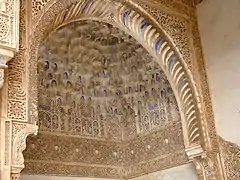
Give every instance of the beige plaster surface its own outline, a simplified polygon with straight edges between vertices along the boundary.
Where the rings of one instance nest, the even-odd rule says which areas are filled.
[[[209,85],[213,104],[213,107],[218,134],[227,140],[240,144],[240,135],[239,131],[240,123],[240,50],[240,8],[240,0],[232,0],[228,1],[224,0],[204,0],[198,7],[198,14],[200,34],[201,36],[206,66],[207,73],[209,81]]]

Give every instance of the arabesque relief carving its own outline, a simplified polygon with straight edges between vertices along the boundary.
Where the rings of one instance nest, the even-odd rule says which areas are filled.
[[[49,147],[53,152],[57,152],[55,156],[65,152],[60,148],[67,142],[62,141],[60,145],[49,146],[52,139],[58,134],[71,137],[71,141],[76,142],[75,138],[87,139],[95,139],[95,143],[102,143],[110,152],[112,160],[109,166],[104,168],[98,167],[90,168],[82,164],[73,169],[71,165],[58,164],[58,168],[53,170],[54,166],[44,161],[38,164],[31,160],[26,162],[26,172],[49,174],[54,171],[58,174],[68,174],[88,176],[111,177],[133,177],[138,174],[147,173],[141,169],[149,168],[153,171],[160,170],[163,166],[167,168],[191,161],[195,161],[196,167],[200,167],[199,179],[210,180],[221,180],[218,157],[219,152],[211,107],[206,79],[199,79],[198,71],[192,72],[193,67],[197,66],[205,76],[203,61],[196,65],[196,58],[191,53],[192,44],[186,39],[191,26],[193,35],[197,39],[195,23],[192,27],[190,21],[194,12],[193,1],[175,1],[170,3],[166,1],[161,1],[165,8],[158,7],[153,9],[154,0],[148,3],[141,1],[140,6],[135,1],[123,2],[106,0],[102,1],[57,1],[32,1],[33,6],[30,12],[25,10],[25,1],[21,1],[20,42],[20,51],[10,65],[8,80],[9,97],[8,117],[12,120],[32,124],[32,130],[22,136],[22,142],[28,134],[36,132],[35,122],[39,124],[40,132],[39,136],[29,138],[26,154],[30,160],[31,155],[42,142],[37,140],[45,138],[45,147]],[[90,88],[84,89],[83,86],[92,87],[82,83],[82,79],[86,81],[86,75],[74,79],[70,78],[70,71],[49,61],[49,65],[45,61],[38,61],[41,55],[40,51],[48,35],[60,27],[73,21],[88,19],[102,21],[114,26],[130,35],[138,41],[160,67],[156,74],[150,78],[157,82],[157,74],[165,74],[175,98],[167,101],[171,110],[164,106],[166,119],[174,119],[173,116],[178,116],[175,122],[167,128],[177,128],[180,135],[168,134],[158,123],[159,117],[163,114],[159,111],[160,116],[156,116],[151,104],[158,104],[154,107],[160,108],[162,95],[160,90],[156,94],[161,98],[156,101],[144,101],[146,110],[138,115],[138,105],[131,105],[129,110],[127,105],[119,107],[119,100],[112,104],[106,101],[103,107],[98,108],[96,99],[110,93],[120,96],[116,85],[110,86],[113,88],[89,93]],[[156,140],[166,144],[166,151],[175,146],[174,142],[179,142],[179,151],[165,158],[145,163],[138,164],[133,168],[127,165],[124,172],[122,166],[110,167],[123,161],[127,164],[124,158],[116,158],[122,151],[118,153],[116,148],[119,141],[125,140],[124,147],[130,146],[127,140],[137,136],[151,138],[156,130]],[[40,91],[37,70],[44,70],[40,85],[48,90],[44,92],[46,96],[51,95],[44,100],[52,100],[50,104],[39,97]],[[76,99],[78,103],[74,103],[68,93],[70,91],[84,91],[84,104],[81,99]],[[126,127],[121,127],[121,133],[117,134],[109,132],[120,129],[115,120],[119,121],[119,110],[121,116],[127,115],[132,118],[124,118]],[[144,146],[144,154],[158,147],[156,143],[150,144],[141,143],[136,146]],[[132,90],[139,87],[135,85],[120,91],[127,103],[132,101],[128,98],[130,93],[124,94],[123,92]],[[86,119],[86,123],[73,119],[79,107],[81,112],[81,119]],[[21,158],[21,152],[24,148],[24,143],[15,148],[20,154],[12,156],[16,159]],[[140,149],[138,153],[142,152],[141,148],[133,146],[133,149],[125,149],[129,156],[135,156],[134,148]],[[60,81],[54,77],[55,72],[67,71]],[[26,30],[26,23],[32,24],[31,37]],[[102,151],[94,150],[95,157],[99,157],[99,162],[104,161],[100,157]],[[153,114],[154,123],[151,118],[147,121],[137,121],[142,117],[149,117]],[[80,148],[73,147],[73,157],[80,153]],[[88,102],[95,105],[91,109],[93,113],[86,111],[85,107],[89,107]],[[93,84],[98,84],[99,80],[95,74],[92,80]],[[94,58],[84,53],[82,59],[88,60]],[[196,40],[193,46],[197,52],[200,43]],[[105,110],[105,116],[95,116],[98,109],[102,114]],[[49,98],[57,95],[64,96],[71,99],[57,98]],[[115,75],[116,81],[121,83],[121,76]],[[19,173],[13,172],[12,178],[18,178]],[[108,119],[107,112],[117,117]],[[112,122],[116,128],[111,129],[107,128]],[[162,139],[162,133],[167,134],[169,138]],[[38,111],[39,100],[43,100],[42,105]],[[17,166],[22,168],[22,160],[19,160]],[[151,94],[149,90],[144,90],[146,96]],[[104,61],[95,60],[96,66]],[[132,124],[130,126],[126,119],[131,119]],[[72,106],[67,105],[64,100],[68,100]],[[159,149],[159,155],[164,154],[163,150]],[[174,16],[168,9],[176,11]],[[152,133],[147,133],[146,129],[151,129]],[[91,96],[95,93],[102,94],[97,96]],[[128,84],[133,84],[129,81],[122,81]],[[60,84],[64,91],[59,91]],[[102,88],[104,81],[98,85]],[[70,124],[66,118],[75,123]],[[106,109],[106,105],[114,108]],[[96,120],[88,123],[91,118]],[[181,18],[176,15],[182,13]],[[130,159],[134,162],[137,158]],[[25,38],[29,38],[27,44]],[[29,83],[26,90],[27,81]],[[149,114],[149,110],[154,112]],[[40,66],[37,68],[38,62]]]
[[[221,146],[220,147],[222,156],[224,163],[224,167],[226,175],[228,180],[236,180],[240,179],[240,174],[239,170],[240,166],[240,148],[238,145],[225,140],[224,139],[220,137],[220,142]]]
[[[7,62],[13,58],[15,52],[18,51],[18,36],[19,38],[18,31],[18,24],[19,20],[18,7],[18,2],[15,0],[1,0],[0,3],[0,89],[3,85],[4,81],[4,71],[8,66],[7,67]]]

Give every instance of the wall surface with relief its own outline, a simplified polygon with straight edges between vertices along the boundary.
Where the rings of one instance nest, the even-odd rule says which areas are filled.
[[[222,0],[204,0],[198,7],[198,14],[200,34],[201,36],[207,72],[213,105],[214,112],[218,134],[227,140],[231,141],[240,145],[240,137],[239,133],[240,121],[240,58],[239,60],[240,52],[239,53],[240,45],[240,22],[238,17],[240,16],[240,0],[234,0],[228,1]]]

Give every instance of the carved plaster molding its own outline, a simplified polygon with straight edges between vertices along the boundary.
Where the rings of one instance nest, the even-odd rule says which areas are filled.
[[[22,153],[24,149],[25,151],[26,145],[26,139],[28,135],[33,134],[37,135],[38,127],[35,125],[27,124],[23,123],[19,123],[13,122],[12,133],[12,151],[11,168],[11,172],[14,174],[19,174],[24,167],[24,158]]]

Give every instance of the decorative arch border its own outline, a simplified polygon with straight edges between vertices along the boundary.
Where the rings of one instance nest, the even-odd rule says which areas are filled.
[[[84,1],[72,0],[68,1],[62,0],[52,0],[47,4],[36,18],[33,27],[27,54],[27,59],[29,64],[28,105],[28,123],[35,124],[38,117],[37,111],[38,97],[38,80],[37,67],[38,51],[42,42],[49,34],[60,27],[72,22],[80,20],[89,19],[99,21],[103,21],[116,26],[127,33],[131,35],[156,59],[160,66],[167,76],[172,87],[177,100],[181,115],[186,153],[190,159],[201,158],[203,157],[206,146],[208,146],[209,140],[208,132],[202,117],[202,113],[200,101],[193,77],[187,67],[177,48],[172,42],[161,26],[149,15],[142,8],[135,4],[130,2],[126,3],[119,2],[118,0],[82,0]]]
[[[167,76],[170,83],[174,91],[181,112],[186,151],[187,150],[195,149],[194,153],[188,155],[200,155],[203,151],[204,142],[202,142],[204,133],[202,129],[202,124],[200,116],[200,108],[198,105],[197,96],[197,92],[191,75],[179,53],[176,50],[163,30],[155,25],[150,24],[146,19],[130,7],[119,2],[108,0],[89,0],[73,2],[65,8],[60,8],[53,14],[59,14],[54,17],[48,16],[48,12],[57,4],[56,0],[51,2],[45,10],[45,13],[40,15],[39,19],[34,26],[29,52],[30,75],[29,102],[29,120],[34,123],[37,118],[37,114],[32,112],[37,111],[37,77],[37,62],[38,50],[41,43],[49,33],[71,22],[83,19],[91,19],[100,21],[104,21],[118,27],[134,37],[138,42],[144,46],[148,51],[157,61]],[[49,18],[53,21],[50,21],[45,18]],[[59,5],[63,5],[60,2]]]

